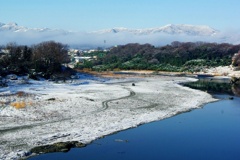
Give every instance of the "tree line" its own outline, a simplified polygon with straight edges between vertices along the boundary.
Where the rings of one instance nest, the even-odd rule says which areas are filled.
[[[235,45],[226,43],[216,44],[218,43],[190,42],[180,42],[176,41],[168,45],[158,47],[148,44],[143,44],[143,45],[135,43],[132,44],[122,45],[112,48],[106,56],[96,61],[91,62],[91,65],[88,64],[87,69],[89,66],[94,70],[98,70],[131,69],[136,69],[140,70],[145,69],[151,70],[174,71],[187,71],[191,72],[203,70],[204,68],[209,67],[231,65],[233,55],[240,50],[240,45]]]
[[[5,53],[1,53],[0,58],[0,74],[1,76],[5,76],[9,74],[25,75],[27,74],[33,77],[37,75],[41,76],[45,78],[50,78],[50,76],[56,73],[62,72],[63,70],[62,64],[64,63],[68,63],[70,60],[67,53],[68,51],[68,46],[61,43],[56,42],[52,41],[46,41],[48,42],[44,42],[31,46],[32,47],[22,45],[18,45],[15,43],[10,43],[5,46],[1,46],[1,48],[0,49],[5,51]]]
[[[216,44],[218,43],[190,42],[180,42],[176,41],[168,45],[158,47],[148,44],[141,44],[133,43],[114,47],[109,51],[105,53],[100,52],[94,53],[98,56],[97,60],[84,62],[84,64],[78,64],[74,67],[82,69],[86,68],[98,71],[121,69],[127,70],[132,69],[142,70],[181,71],[186,71],[191,72],[200,71],[208,67],[223,66],[232,64],[234,66],[240,66],[240,45],[235,45],[226,43]],[[10,43],[5,46],[0,46],[0,51],[4,49],[5,53],[0,52],[0,76],[5,76],[9,74],[25,75],[28,74],[31,78],[35,78],[37,75],[48,79],[55,74],[60,74],[67,70],[62,64],[71,62],[67,53],[68,51],[68,46],[59,42],[47,41],[31,46],[18,45],[15,43]],[[71,70],[69,74],[73,73]]]

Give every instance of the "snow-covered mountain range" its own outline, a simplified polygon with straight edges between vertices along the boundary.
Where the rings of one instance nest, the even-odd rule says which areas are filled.
[[[131,29],[120,27],[119,28],[105,29],[104,30],[89,32],[93,34],[96,33],[96,34],[115,33],[122,33],[120,32],[131,33],[137,35],[145,35],[159,33],[164,33],[173,35],[176,34],[184,34],[194,36],[211,36],[217,33],[218,31],[208,26],[200,25],[193,25],[179,24],[181,25],[168,24],[168,25],[161,27],[156,28],[140,29]],[[35,32],[57,32],[55,31],[67,33],[69,32],[72,33],[72,32],[63,30],[44,28],[29,28],[22,26],[18,26],[17,23],[7,23],[9,24],[0,23],[0,31],[4,31],[21,32],[30,32],[28,31]]]
[[[32,44],[50,40],[58,41],[69,45],[82,46],[89,46],[106,47],[114,45],[124,44],[131,43],[149,43],[155,45],[163,45],[171,43],[173,41],[199,41],[216,42],[239,43],[240,41],[239,34],[233,33],[235,34],[224,34],[220,31],[205,25],[171,24],[166,25],[161,27],[142,29],[130,29],[121,27],[117,28],[107,29],[89,32],[78,32],[68,31],[60,29],[40,28],[31,28],[20,26],[15,23],[0,23],[0,45],[5,44],[11,42],[16,42],[22,44]]]
[[[184,34],[194,36],[211,36],[217,33],[218,33],[218,31],[208,26],[200,25],[196,26],[192,25],[181,24],[177,25],[172,24],[168,24],[168,25],[161,27],[157,28],[139,29],[135,29],[121,28],[116,28],[104,30],[97,31],[91,32],[93,33],[97,33],[101,34],[108,33],[115,33],[126,32],[135,34],[140,35],[145,35],[159,33],[164,33],[173,35],[180,34]]]
[[[13,22],[5,24],[0,22],[0,30],[1,32],[4,31],[20,32],[36,31],[37,32],[49,31],[51,29],[45,28],[29,28],[22,26],[18,26],[18,24]]]
[[[17,23],[13,22],[5,24],[0,22],[0,35],[1,33],[1,32],[5,32],[12,33],[10,32],[17,33],[52,33],[61,35],[62,34],[64,35],[72,32],[69,31],[66,31],[61,29],[57,29],[43,28],[30,28],[22,26],[19,26]]]

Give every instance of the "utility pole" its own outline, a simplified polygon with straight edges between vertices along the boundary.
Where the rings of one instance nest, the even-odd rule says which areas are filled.
[[[106,40],[104,40],[104,49],[106,49]]]

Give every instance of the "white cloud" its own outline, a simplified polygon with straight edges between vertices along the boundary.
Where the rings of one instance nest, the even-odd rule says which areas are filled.
[[[170,34],[159,33],[144,35],[137,35],[130,33],[126,32],[112,33],[108,33],[100,34],[96,33],[74,32],[66,32],[59,30],[52,30],[48,31],[40,32],[32,31],[22,32],[0,31],[0,44],[4,45],[10,42],[15,42],[18,44],[26,45],[30,45],[46,41],[52,40],[64,43],[70,46],[91,47],[108,47],[116,45],[121,45],[129,43],[142,43],[140,44],[149,43],[158,46],[162,45],[169,44],[173,41],[190,42],[200,41],[221,43],[223,42],[236,44],[240,43],[240,34],[235,34],[240,32],[234,31],[224,31],[212,36],[192,36],[181,34],[170,35]]]

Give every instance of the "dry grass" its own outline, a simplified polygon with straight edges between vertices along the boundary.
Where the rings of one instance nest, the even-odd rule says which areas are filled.
[[[27,107],[28,106],[33,106],[34,104],[32,102],[33,99],[32,99],[34,95],[27,93],[23,91],[18,91],[18,92],[11,94],[4,94],[0,95],[0,106],[11,106],[15,108],[16,109],[22,109]]]
[[[16,108],[17,109],[21,109],[26,107],[27,106],[26,102],[14,102],[10,104],[12,106]]]
[[[32,106],[34,104],[31,102],[27,102],[21,101],[19,102],[11,102],[13,103],[9,104],[17,109],[22,109],[28,106]]]
[[[169,76],[176,75],[190,74],[192,73],[182,72],[169,72],[163,71],[145,70],[125,70],[115,69],[112,71],[100,71],[102,72],[93,71],[85,69],[81,70],[76,69],[76,71],[87,73],[102,77],[108,77],[119,78],[136,77],[145,77],[151,75],[155,75],[157,73],[159,75],[171,75]]]

